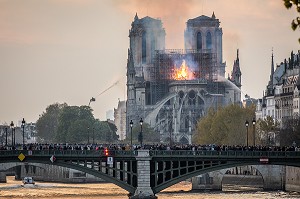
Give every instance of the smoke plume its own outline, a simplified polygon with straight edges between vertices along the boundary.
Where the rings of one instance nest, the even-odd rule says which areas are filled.
[[[144,18],[142,17],[148,16],[154,18],[160,18],[166,31],[166,49],[184,49],[184,38],[185,22],[190,18],[189,13],[194,6],[196,6],[195,1],[191,0],[130,0],[121,0],[115,2],[118,7],[123,11],[127,13],[132,15],[132,20],[136,12],[140,18]]]

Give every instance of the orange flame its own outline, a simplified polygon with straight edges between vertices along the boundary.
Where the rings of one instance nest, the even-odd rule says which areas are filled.
[[[193,73],[186,64],[185,60],[183,60],[181,65],[179,69],[175,68],[173,74],[173,79],[178,80],[189,80],[194,79],[194,75]]]

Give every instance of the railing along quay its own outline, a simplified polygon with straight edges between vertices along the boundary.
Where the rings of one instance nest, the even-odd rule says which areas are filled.
[[[194,156],[201,157],[220,157],[224,158],[229,157],[273,157],[295,157],[300,158],[300,151],[241,151],[237,150],[219,151],[214,151],[198,150],[194,151],[190,150],[149,150],[149,156],[156,157],[196,157]],[[103,156],[124,157],[132,157],[138,155],[138,150],[110,150],[107,155],[103,150],[0,150],[0,157],[6,156],[12,156],[19,155],[21,152],[25,155],[40,156],[47,156],[51,155],[60,156],[75,156],[80,157],[78,156],[99,157]]]
[[[300,157],[300,151],[241,151],[237,150],[219,151],[212,151],[198,150],[194,151],[188,150],[172,150],[168,151],[158,150],[153,150],[155,151],[150,151],[150,156],[160,157],[173,156],[181,156],[192,157],[197,156],[202,157],[200,156],[207,157],[207,156],[212,157],[261,157],[287,157],[296,156]]]
[[[71,157],[69,156],[80,157],[100,157],[104,156],[125,157],[130,157],[135,156],[137,155],[137,151],[133,151],[127,150],[129,151],[123,150],[112,150],[108,152],[107,156],[103,150],[0,150],[0,157],[7,156],[13,156],[17,155],[18,156],[21,152],[25,155],[36,156],[49,156],[54,155],[57,157],[62,156],[62,157],[66,156]]]

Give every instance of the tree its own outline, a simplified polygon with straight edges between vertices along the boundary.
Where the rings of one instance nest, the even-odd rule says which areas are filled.
[[[117,127],[113,124],[107,121],[102,121],[101,124],[101,130],[103,134],[104,132],[104,137],[103,141],[106,143],[111,143],[117,141],[119,137],[116,133],[117,131]]]
[[[278,135],[279,131],[279,125],[278,121],[274,120],[271,116],[267,116],[265,119],[259,119],[256,124],[256,129],[258,137],[257,138],[257,143],[263,145],[275,145],[276,143],[276,139]]]
[[[55,104],[49,105],[46,109],[46,111],[42,113],[36,123],[37,133],[38,139],[39,137],[40,142],[49,143],[50,141],[50,143],[55,141],[55,136],[58,126],[58,119],[61,112],[63,108],[67,106],[67,104],[65,103],[61,104],[57,103],[53,103]]]
[[[255,106],[244,108],[237,105],[230,105],[226,107],[219,107],[218,111],[211,109],[209,110],[206,116],[200,119],[197,124],[195,132],[193,136],[193,142],[197,144],[216,144],[220,145],[224,144],[229,145],[246,145],[246,138],[247,134],[246,132],[245,121],[247,120],[251,122],[254,115],[255,110]],[[248,137],[249,143],[253,143],[253,134],[252,125],[249,125]]]
[[[70,125],[67,132],[66,141],[69,143],[87,143],[89,138],[89,143],[91,143],[92,137],[89,127],[90,124],[88,120],[80,119],[78,119]]]
[[[74,141],[75,142],[85,141],[86,143],[88,141],[88,137],[91,138],[89,130],[89,128],[91,128],[95,121],[91,108],[87,106],[67,106],[62,109],[62,110],[59,116],[58,121],[58,125],[55,138],[57,142],[61,142],[63,143],[70,142]],[[73,133],[77,134],[79,132],[86,132],[78,137],[77,137],[72,134]],[[77,124],[84,124],[84,126],[82,127]],[[86,128],[86,131],[83,131],[83,127]],[[85,139],[82,139],[84,135]],[[72,127],[72,129],[69,128]]]
[[[284,2],[285,7],[288,9],[289,9],[294,5],[295,5],[297,12],[300,13],[300,1],[298,0],[283,0]],[[299,27],[300,29],[300,17],[296,17],[298,18],[292,20],[291,27],[294,31]],[[299,41],[300,44],[300,37],[298,41]]]
[[[45,142],[72,143],[93,143],[93,141],[100,143],[110,143],[115,142],[118,138],[117,131],[117,127],[113,124],[106,121],[102,121],[95,119],[92,113],[92,109],[88,106],[69,106],[66,104],[60,104],[56,103],[47,107],[46,112],[44,112],[37,122],[38,136]]]
[[[295,117],[293,118],[289,118],[282,121],[283,125],[283,127],[280,131],[280,145],[285,146],[290,146],[294,144],[294,143],[298,145],[299,145],[300,141],[300,117]]]
[[[155,132],[153,128],[151,128],[149,124],[144,122],[142,127],[143,129],[143,134],[142,132],[143,138],[143,145],[144,143],[148,144],[151,144],[160,142],[160,136],[159,132]],[[134,144],[139,144],[140,142],[138,138],[141,131],[141,126],[139,125],[134,125],[132,131],[132,139]],[[125,141],[128,143],[130,143],[131,139],[131,134],[129,133],[126,138]]]

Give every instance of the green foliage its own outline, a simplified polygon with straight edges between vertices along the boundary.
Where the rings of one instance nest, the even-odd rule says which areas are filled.
[[[55,136],[58,126],[59,121],[58,120],[60,114],[62,109],[68,105],[66,103],[62,104],[56,103],[55,104],[49,105],[46,109],[46,111],[42,113],[36,123],[37,133],[38,138],[40,138],[40,142],[54,142],[55,140]]]
[[[117,141],[119,137],[116,133],[117,129],[115,125],[107,121],[103,121],[105,122],[101,122],[102,132],[104,133],[103,136],[103,141],[106,143],[111,143]]]
[[[292,8],[293,5],[295,5],[297,12],[300,13],[300,1],[298,0],[283,0],[284,2],[285,7],[288,9]],[[298,18],[292,20],[291,27],[294,31],[299,27],[300,29],[300,17],[296,17]],[[300,44],[300,37],[298,41],[299,41]]]
[[[142,127],[143,129],[143,145],[144,143],[147,144],[158,143],[160,140],[160,136],[158,132],[155,132],[153,128],[151,128],[149,124],[145,123],[144,122]],[[132,131],[132,138],[133,144],[139,144],[138,136],[141,131],[141,129],[140,125],[134,125]],[[131,137],[130,131],[129,133],[125,140],[128,143],[130,143]]]
[[[295,142],[298,147],[300,143],[300,118],[298,117],[294,117],[296,118],[290,118],[283,121],[282,120],[283,126],[283,127],[280,131],[280,145],[285,146],[291,146]]]
[[[270,136],[276,134],[274,135],[278,135],[280,124],[270,116],[268,116],[264,119],[259,119],[257,122],[256,129],[258,137],[257,138],[257,144],[266,145],[275,145],[274,139],[272,142],[271,144]]]
[[[70,143],[83,143],[87,142],[87,140],[91,141],[91,135],[89,127],[90,124],[88,120],[86,120],[82,119],[82,120],[79,119],[74,122],[72,122],[68,129],[66,137],[67,142]],[[89,143],[91,143],[90,141]]]
[[[37,128],[38,136],[42,142],[75,143],[92,143],[94,139],[94,141],[100,143],[115,142],[118,140],[118,136],[116,133],[117,129],[115,125],[110,123],[106,121],[100,121],[97,119],[95,119],[92,113],[92,109],[88,106],[69,106],[66,104],[60,104],[56,103],[47,107],[46,111],[40,117],[37,122]]]
[[[59,123],[55,138],[57,142],[63,142],[63,143],[67,142],[71,142],[72,139],[73,141],[73,137],[70,137],[69,128],[78,120],[85,120],[85,123],[87,123],[86,128],[90,127],[94,122],[95,120],[93,116],[91,111],[92,111],[90,107],[86,106],[79,106],[81,107],[75,106],[67,106],[62,109],[60,116],[59,114]],[[79,137],[77,141],[82,141]],[[88,137],[89,136],[86,136],[86,142]],[[81,130],[81,127],[80,129],[77,130]]]
[[[243,108],[237,105],[230,105],[226,107],[220,107],[217,111],[210,109],[205,117],[201,118],[198,122],[196,128],[193,138],[193,142],[197,144],[215,144],[222,145],[220,144],[235,145],[246,145],[246,132],[245,121],[247,120],[251,123],[255,111],[255,107],[253,106],[249,108]],[[253,130],[252,125],[249,125],[248,134],[249,144],[253,143]]]

